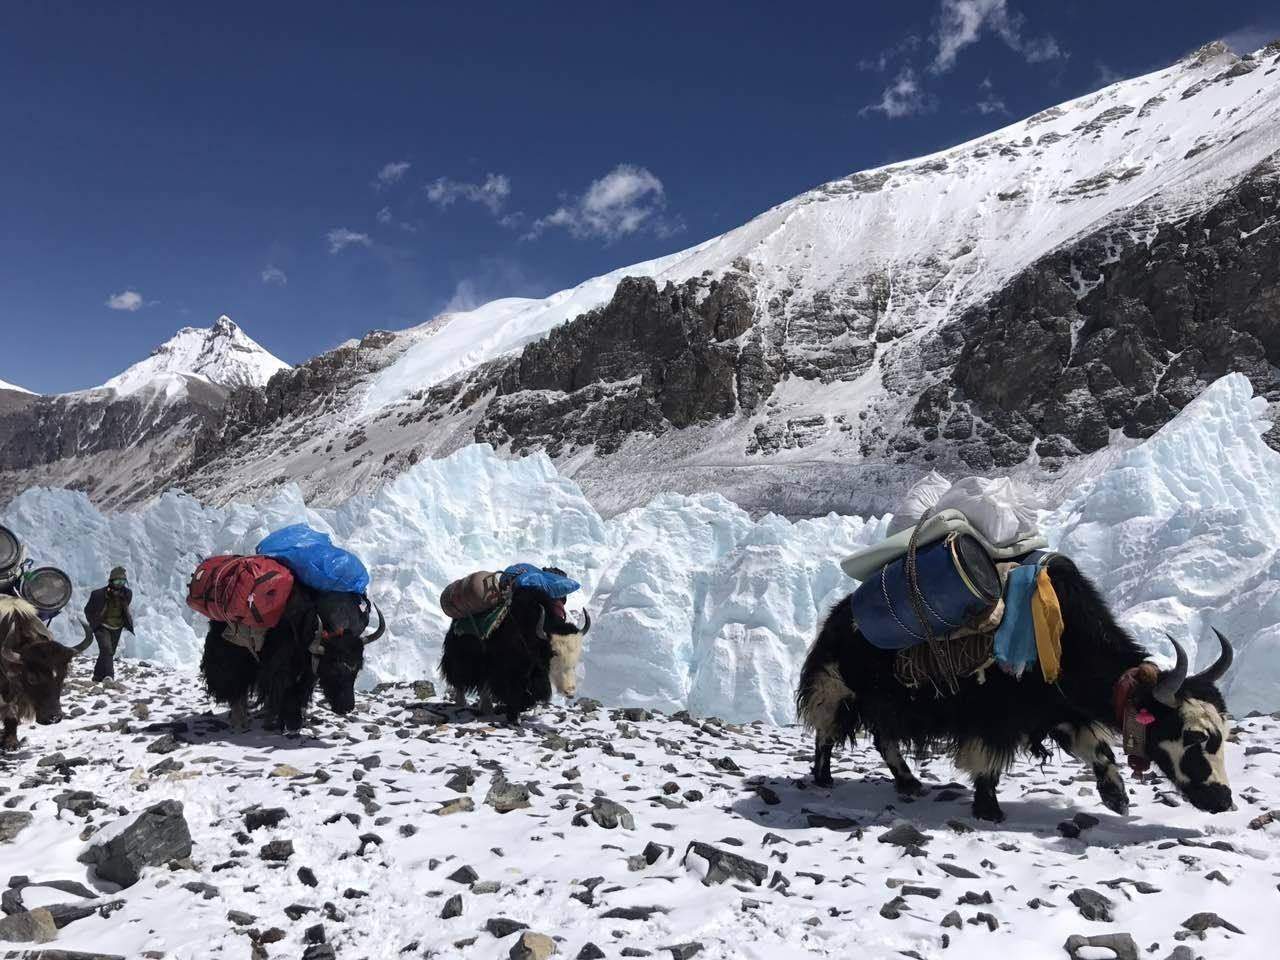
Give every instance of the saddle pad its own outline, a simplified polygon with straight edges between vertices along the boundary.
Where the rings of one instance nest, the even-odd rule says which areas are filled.
[[[1007,560],[1022,556],[1032,551],[1048,547],[1047,539],[1038,534],[999,548],[995,547],[973,527],[962,513],[956,510],[943,510],[928,518],[922,526],[917,545],[923,547],[943,539],[953,532],[965,533],[975,538],[995,561]],[[840,563],[844,573],[856,581],[864,581],[881,568],[906,554],[914,528],[909,528],[850,556]]]

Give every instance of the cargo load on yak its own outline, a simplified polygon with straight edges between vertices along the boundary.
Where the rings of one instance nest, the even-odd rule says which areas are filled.
[[[226,555],[206,558],[197,567],[188,584],[186,604],[212,621],[228,624],[223,636],[229,641],[257,653],[263,648],[266,632],[277,625],[285,611],[295,583],[293,573],[282,564],[268,557]]]
[[[502,572],[476,571],[447,585],[440,595],[441,610],[452,620],[454,633],[486,639],[505,618],[512,592],[516,587],[537,589],[559,604],[559,613],[563,619],[563,599],[580,588],[580,584],[556,568],[541,568],[525,563],[510,565]]]
[[[365,595],[370,582],[370,576],[363,562],[354,554],[333,544],[328,534],[314,530],[305,524],[299,523],[274,531],[262,540],[255,549],[256,554],[276,560],[288,567],[299,582],[314,590]]]
[[[939,694],[955,691],[958,680],[994,665],[1018,676],[1037,662],[1048,681],[1056,680],[1060,656],[1061,614],[1044,566],[1050,555],[1022,491],[1008,478],[969,477],[954,484],[932,472],[909,490],[885,540],[843,560],[842,570],[860,584],[851,597],[851,613],[860,634],[875,647],[896,653],[895,674],[903,684],[916,688],[929,682]]]
[[[13,532],[4,526],[0,526],[0,595],[9,595],[23,598],[35,608],[41,620],[47,625],[52,621],[70,600],[73,590],[70,578],[64,571],[52,566],[35,567],[33,560],[26,557],[26,550]]]

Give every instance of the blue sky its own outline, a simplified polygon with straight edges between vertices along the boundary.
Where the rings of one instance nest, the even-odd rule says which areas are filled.
[[[1031,2],[980,0],[821,4],[737,3],[358,4],[321,2],[104,4],[91,13],[63,4],[6,0],[0,51],[0,377],[44,392],[75,389],[104,381],[185,325],[205,326],[225,311],[278,356],[295,363],[373,328],[400,328],[498,296],[547,294],[609,269],[668,253],[725,231],[818,183],[856,170],[940,149],[1125,76],[1156,69],[1215,36],[1249,48],[1280,35],[1275,2]]]

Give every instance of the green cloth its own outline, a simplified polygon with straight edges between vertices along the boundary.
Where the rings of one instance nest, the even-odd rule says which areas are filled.
[[[504,603],[484,613],[470,616],[453,621],[453,631],[460,636],[471,636],[481,639],[487,639],[508,612],[509,603]]]
[[[111,630],[116,631],[122,630],[125,625],[125,606],[121,599],[108,592],[100,624]]]

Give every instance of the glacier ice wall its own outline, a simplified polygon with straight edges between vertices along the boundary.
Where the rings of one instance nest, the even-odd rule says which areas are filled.
[[[184,605],[186,579],[200,558],[213,553],[248,552],[267,531],[304,520],[363,556],[373,577],[372,593],[388,617],[388,635],[370,650],[368,680],[434,677],[446,621],[436,602],[444,584],[476,568],[496,569],[518,560],[563,566],[584,583],[570,608],[589,602],[594,618],[579,692],[610,703],[688,709],[696,714],[790,722],[795,673],[823,615],[853,585],[837,567],[842,556],[883,536],[890,518],[826,517],[792,523],[772,515],[756,521],[718,494],[659,496],[646,506],[604,520],[543,454],[509,461],[477,445],[442,460],[424,461],[372,495],[353,498],[335,509],[309,509],[293,486],[258,504],[211,508],[173,491],[135,513],[102,514],[81,494],[63,490],[29,489],[0,513],[39,560],[64,567],[76,582],[78,604],[116,562],[130,568],[139,636],[125,640],[124,654],[184,667],[197,664],[205,622]],[[1122,620],[1156,651],[1168,653],[1165,629],[1177,636],[1202,664],[1215,648],[1203,642],[1212,623],[1236,640],[1239,658],[1226,687],[1234,710],[1280,707],[1280,455],[1263,444],[1265,402],[1253,398],[1247,378],[1234,374],[1216,383],[1153,438],[1132,449],[1043,519],[1052,541],[1098,580]],[[65,615],[56,622],[61,639],[73,640],[74,626]]]

